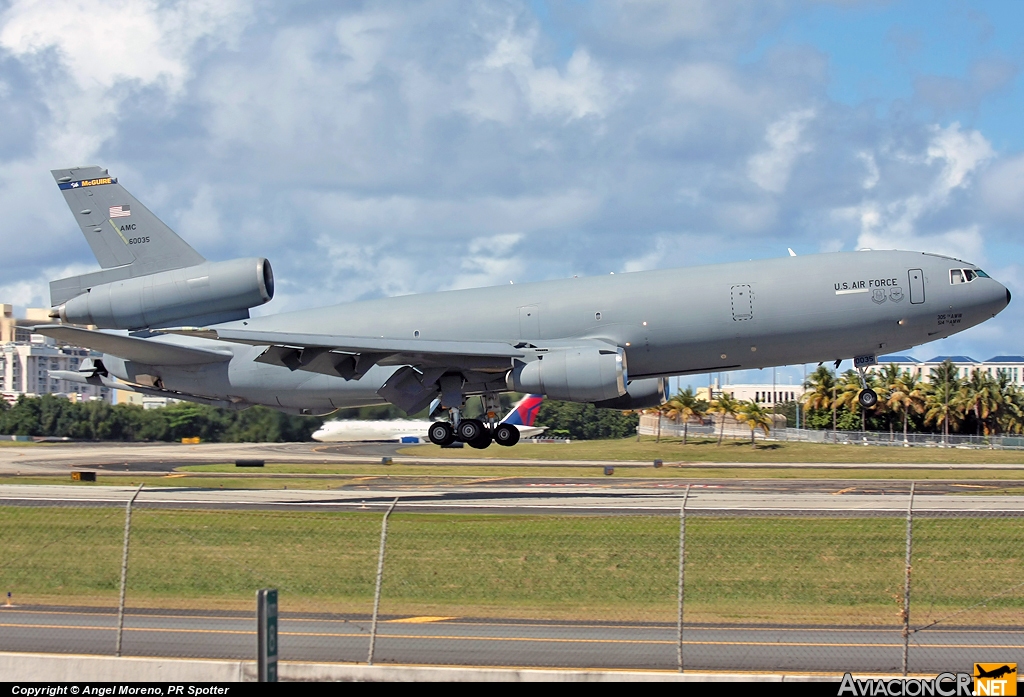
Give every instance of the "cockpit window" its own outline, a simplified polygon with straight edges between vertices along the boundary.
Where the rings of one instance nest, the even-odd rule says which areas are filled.
[[[969,283],[979,276],[982,277],[989,278],[989,276],[982,271],[973,269],[950,269],[950,283],[954,285],[960,284]]]

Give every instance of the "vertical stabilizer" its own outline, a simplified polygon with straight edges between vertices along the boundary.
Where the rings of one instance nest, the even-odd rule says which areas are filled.
[[[135,277],[163,271],[193,266],[205,262],[204,258],[129,193],[104,169],[94,166],[53,170],[52,174],[100,265],[104,269],[129,266],[127,277]]]

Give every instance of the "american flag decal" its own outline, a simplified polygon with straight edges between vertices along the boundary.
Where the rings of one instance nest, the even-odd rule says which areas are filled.
[[[118,206],[113,206],[109,207],[109,218],[129,217],[131,214],[129,205],[122,205]]]

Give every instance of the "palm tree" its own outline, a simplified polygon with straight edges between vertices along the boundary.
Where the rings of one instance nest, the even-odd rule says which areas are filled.
[[[739,409],[737,416],[737,420],[747,423],[751,430],[751,446],[755,447],[755,432],[757,428],[761,428],[764,432],[766,436],[769,435],[771,427],[773,423],[771,414],[757,403],[752,400],[742,403]]]
[[[835,373],[824,366],[820,366],[806,378],[803,384],[805,391],[802,397],[802,401],[806,408],[813,409],[830,409],[833,396],[833,388],[835,384]]]
[[[728,393],[723,391],[718,398],[713,400],[708,408],[708,412],[721,414],[721,425],[718,445],[721,445],[724,435],[724,430],[725,420],[727,416],[731,416],[735,417],[739,410],[741,403]]]
[[[706,402],[697,398],[690,386],[686,390],[679,391],[665,406],[669,408],[668,415],[678,422],[681,420],[684,426],[683,445],[687,445],[688,427],[689,420],[695,417],[702,418],[708,407]]]
[[[887,415],[887,419],[890,429],[890,441],[894,440],[893,431],[893,422],[892,415],[894,411],[889,405],[889,397],[895,385],[902,375],[902,370],[896,363],[891,363],[880,368],[875,376],[876,389],[878,393],[879,400],[875,408],[876,412],[886,411]]]
[[[651,407],[641,410],[641,414],[647,414],[656,415],[657,419],[656,434],[656,442],[660,443],[661,429],[661,424],[662,418],[667,409],[668,402]]]
[[[948,444],[948,438],[951,419],[961,414],[961,405],[966,395],[961,391],[962,384],[961,380],[955,372],[959,369],[948,359],[932,370],[930,383],[926,399],[925,424],[937,424],[941,422],[944,442]],[[953,428],[960,426],[958,421]]]
[[[803,384],[805,391],[801,401],[805,409],[820,410],[832,409],[833,415],[833,432],[835,432],[836,424],[836,418],[834,404],[836,389],[835,373],[828,368],[819,365],[813,373],[806,378]]]
[[[924,385],[918,375],[908,372],[898,376],[889,387],[886,396],[886,406],[895,413],[902,413],[903,423],[904,444],[908,446],[908,427],[909,413],[913,411],[919,414],[924,411],[926,393]]]
[[[859,404],[859,397],[864,388],[860,375],[856,370],[851,369],[844,373],[838,384],[839,393],[835,401],[834,408],[845,407],[852,409],[856,408],[860,409],[862,425],[861,431],[865,431],[865,409]],[[874,375],[868,374],[864,380],[870,388],[874,381]]]
[[[975,369],[963,384],[965,399],[962,405],[965,411],[972,411],[977,425],[977,435],[981,435],[984,426],[985,435],[989,435],[989,420],[999,409],[1004,400],[1004,391],[998,381],[980,370]]]

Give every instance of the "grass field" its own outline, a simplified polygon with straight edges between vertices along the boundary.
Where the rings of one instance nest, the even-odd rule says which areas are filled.
[[[815,463],[869,463],[892,464],[919,463],[952,464],[1024,464],[1024,451],[953,448],[868,446],[848,444],[827,444],[796,442],[759,443],[753,448],[748,441],[725,440],[720,447],[715,439],[693,438],[684,446],[678,438],[662,438],[660,444],[652,437],[643,437],[638,443],[635,437],[617,440],[577,441],[565,444],[555,443],[542,444],[521,443],[509,448],[493,446],[485,450],[468,448],[443,450],[434,445],[411,446],[402,450],[402,454],[425,457],[542,459],[551,460],[631,460],[644,461],[658,459],[670,462]]]
[[[654,467],[617,465],[613,475],[605,475],[602,466],[495,465],[373,465],[269,464],[257,472],[250,470],[241,472],[231,464],[186,466],[169,475],[142,475],[135,473],[97,471],[97,482],[73,482],[68,475],[0,475],[0,484],[33,485],[115,486],[188,487],[239,489],[301,489],[322,490],[376,486],[461,485],[498,485],[524,478],[535,480],[593,479],[610,482],[661,479],[687,481],[779,479],[790,480],[965,481],[999,481],[1007,484],[997,489],[975,492],[968,488],[961,493],[1024,494],[1024,488],[1015,482],[1024,483],[1024,469],[957,469],[948,466],[922,469],[885,468],[759,467],[722,467],[694,465]]]
[[[381,610],[386,614],[423,614],[564,619],[674,621],[679,522],[666,517],[396,514],[391,518]],[[166,510],[141,507],[134,512],[128,594],[129,607],[250,609],[256,587],[279,587],[282,611],[370,612],[381,514],[361,513]],[[690,518],[687,534],[687,616],[690,621],[781,622],[897,624],[903,581],[904,523],[901,519],[751,518]],[[0,587],[21,603],[110,605],[116,603],[123,529],[123,508],[0,507]],[[956,611],[1020,584],[1024,521],[1009,519],[920,520],[916,533],[914,573],[915,624]],[[1024,598],[1019,588],[958,619],[962,622],[1021,623]]]

